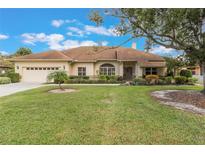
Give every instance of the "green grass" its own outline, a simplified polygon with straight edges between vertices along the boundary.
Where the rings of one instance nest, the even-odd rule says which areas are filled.
[[[175,109],[171,107],[159,104],[157,101],[150,97],[149,93],[154,90],[171,89],[191,89],[200,90],[200,87],[186,86],[181,87],[167,86],[133,86],[129,87],[123,86],[117,86],[113,87],[109,86],[75,86],[78,92],[66,94],[53,94],[46,91],[55,87],[45,87],[31,90],[0,98],[0,144],[205,144],[205,116],[198,115],[188,112]]]

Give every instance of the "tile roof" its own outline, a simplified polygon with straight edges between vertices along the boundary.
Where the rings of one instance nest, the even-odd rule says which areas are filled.
[[[35,60],[33,59],[38,60],[63,60],[67,61],[72,60],[72,59],[65,55],[60,51],[47,51],[49,52],[44,52],[32,54],[27,55],[14,58],[13,60],[15,61],[22,60]]]
[[[69,49],[62,51],[51,51],[33,54],[15,58],[13,61],[17,61],[42,60],[57,60],[70,61],[89,62],[93,62],[103,60],[107,60],[128,61],[136,61],[143,66],[157,66],[164,67],[165,65],[165,60],[161,57],[157,55],[149,53],[147,53],[130,48],[118,47],[119,48],[111,47],[104,47],[106,46],[100,47],[96,47],[90,46],[88,47],[80,47]]]

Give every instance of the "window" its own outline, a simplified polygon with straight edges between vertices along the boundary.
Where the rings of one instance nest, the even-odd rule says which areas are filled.
[[[29,69],[34,70],[34,68],[32,67]]]
[[[38,70],[37,66],[35,69],[36,70]]]
[[[19,66],[16,66],[16,69],[19,69]]]
[[[86,67],[78,67],[78,76],[86,76]]]
[[[27,66],[26,70],[30,70],[29,66],[28,68]]]
[[[157,75],[157,68],[145,68],[145,75],[153,75],[151,74],[156,75]]]
[[[39,69],[40,70],[42,70],[41,66]]]
[[[111,64],[104,64],[100,66],[100,75],[106,75],[110,76],[115,75],[115,67]]]

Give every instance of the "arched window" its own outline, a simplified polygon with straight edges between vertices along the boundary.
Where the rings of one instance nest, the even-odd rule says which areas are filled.
[[[100,66],[100,75],[106,75],[110,76],[115,75],[115,69],[114,65],[110,64],[104,64]]]

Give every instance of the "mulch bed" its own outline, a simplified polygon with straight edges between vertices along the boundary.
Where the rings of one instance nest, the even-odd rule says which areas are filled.
[[[151,93],[151,96],[160,101],[160,103],[166,105],[174,107],[177,109],[183,110],[199,114],[205,115],[205,95],[199,92],[200,91],[182,90],[164,90],[160,91],[155,91]]]
[[[181,103],[185,103],[193,105],[197,107],[204,108],[205,108],[205,95],[197,91],[185,90],[187,91],[180,90],[182,91],[176,91],[170,92],[165,94],[165,98],[166,97],[172,98],[172,101],[175,101]]]

